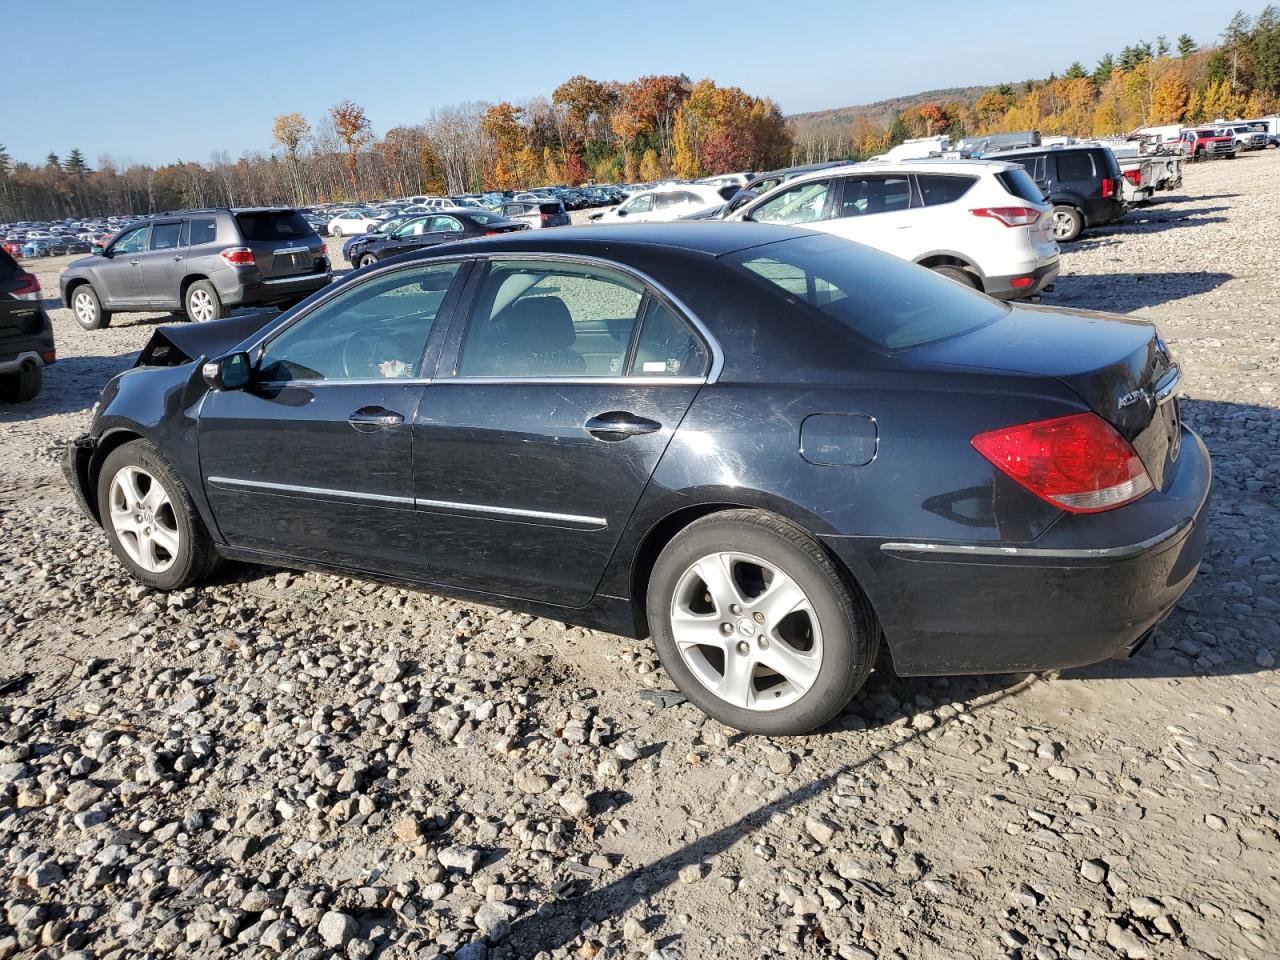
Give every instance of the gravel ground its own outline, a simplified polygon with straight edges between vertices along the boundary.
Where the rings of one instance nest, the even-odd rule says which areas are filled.
[[[1069,248],[1053,302],[1153,317],[1186,370],[1183,416],[1202,432],[1216,460],[1215,496],[1205,568],[1188,596],[1137,658],[1054,675],[902,681],[878,671],[841,719],[819,735],[778,741],[739,736],[662,693],[670,686],[648,646],[543,620],[335,577],[234,566],[213,586],[166,597],[124,578],[99,531],[77,515],[57,468],[60,442],[82,430],[101,384],[130,363],[160,317],[120,315],[110,329],[87,334],[53,301],[59,357],[38,400],[0,412],[0,771],[0,957],[340,957],[811,958],[1258,958],[1279,956],[1280,770],[1280,602],[1280,432],[1276,311],[1280,304],[1280,151],[1187,168],[1185,190]],[[45,290],[56,297],[58,260],[34,264]]]

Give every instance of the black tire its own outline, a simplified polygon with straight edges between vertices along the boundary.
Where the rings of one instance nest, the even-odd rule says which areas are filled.
[[[359,258],[358,267],[363,268],[372,267],[378,263],[378,258],[370,253],[365,253]]]
[[[102,329],[110,325],[111,313],[102,307],[100,299],[91,285],[86,282],[75,287],[71,294],[69,305],[79,325],[86,330]]]
[[[1084,229],[1084,220],[1079,210],[1064,204],[1054,205],[1051,215],[1054,219],[1053,230],[1054,239],[1060,243],[1072,242],[1078,238]]]
[[[20,367],[18,371],[0,378],[0,402],[12,403],[32,400],[40,393],[43,381],[43,368],[38,364],[29,362]]]
[[[842,573],[821,545],[805,531],[774,515],[752,510],[730,510],[702,517],[677,534],[663,550],[653,568],[646,599],[648,621],[655,646],[666,671],[684,695],[708,715],[743,732],[776,736],[802,734],[820,727],[838,714],[861,688],[873,666],[879,644],[879,626],[861,589]],[[822,650],[816,677],[803,695],[784,707],[773,709],[742,708],[719,697],[698,679],[682,657],[673,635],[671,612],[679,585],[694,562],[720,552],[752,555],[784,571],[806,595],[820,627]]]
[[[343,234],[340,227],[336,225],[331,225],[328,229],[329,236],[334,237],[341,237]]]
[[[960,267],[952,265],[939,265],[932,268],[935,273],[948,278],[976,290],[979,286],[978,278],[968,271]]]
[[[200,280],[191,284],[187,289],[183,299],[184,312],[189,320],[200,322],[215,320],[225,316],[226,312],[215,286],[209,280]]]
[[[108,455],[100,471],[97,484],[97,503],[102,524],[113,552],[134,578],[157,590],[178,590],[202,582],[219,566],[220,560],[207,530],[176,470],[158,450],[146,441],[138,440],[123,444]],[[149,571],[131,557],[111,519],[111,485],[117,474],[129,467],[141,468],[159,483],[167,495],[171,514],[165,518],[166,526],[172,526],[178,534],[178,546],[170,564],[162,571]]]

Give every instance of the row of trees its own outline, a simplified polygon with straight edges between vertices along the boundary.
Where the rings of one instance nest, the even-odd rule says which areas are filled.
[[[797,139],[796,152],[810,162],[838,157],[860,158],[880,152],[907,139],[946,133],[954,138],[1003,131],[1038,130],[1043,133],[1086,137],[1119,134],[1152,124],[1193,124],[1212,120],[1264,116],[1280,109],[1280,15],[1269,5],[1254,19],[1239,11],[1231,18],[1217,46],[1204,50],[1186,33],[1171,43],[1165,36],[1127,46],[1117,55],[1106,54],[1091,71],[1076,61],[1062,75],[1016,85],[1004,84],[985,90],[974,102],[956,101],[916,105],[880,123],[865,117],[855,118],[846,138],[832,138],[827,132]]]
[[[51,153],[44,165],[14,163],[0,146],[0,221],[146,212],[189,206],[299,204],[439,193],[458,193],[549,184],[654,180],[665,176],[694,177],[740,169],[777,167],[790,161],[793,145],[784,119],[775,103],[707,79],[692,83],[686,76],[655,75],[620,84],[576,75],[558,86],[550,96],[521,103],[469,103],[434,110],[419,124],[391,128],[378,138],[363,107],[349,99],[334,105],[314,123],[296,112],[276,116],[272,130],[273,152],[248,152],[236,160],[217,152],[205,163],[179,161],[159,167],[118,163],[103,155],[92,169],[77,149],[64,161]]]

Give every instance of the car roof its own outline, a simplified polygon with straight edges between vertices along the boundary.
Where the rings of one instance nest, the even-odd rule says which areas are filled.
[[[471,241],[460,241],[449,244],[448,254],[466,253],[536,252],[554,254],[612,257],[615,251],[659,246],[717,257],[764,244],[811,235],[811,231],[786,226],[714,221],[677,221],[556,228],[552,230],[524,231]],[[441,256],[441,251],[435,250],[433,256]]]
[[[1059,153],[1110,149],[1100,144],[1066,144],[1064,145],[1050,145],[1035,147],[1029,147],[998,151],[998,156],[992,154],[989,158],[994,160],[1005,156],[1018,156],[1045,153]]]

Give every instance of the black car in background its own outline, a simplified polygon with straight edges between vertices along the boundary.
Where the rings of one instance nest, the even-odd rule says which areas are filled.
[[[407,219],[389,233],[372,233],[365,236],[358,252],[350,255],[352,265],[359,267],[367,267],[387,258],[448,242],[479,237],[488,237],[528,229],[527,225],[478,208],[448,208],[436,213]]]
[[[35,276],[23,270],[7,252],[0,250],[0,402],[18,402],[34,399],[42,388],[44,367],[56,361],[54,341],[50,320],[43,307],[39,282]]]
[[[202,581],[223,557],[365,575],[632,636],[651,635],[669,676],[706,713],[744,730],[783,735],[816,728],[837,713],[866,679],[882,636],[901,675],[1023,671],[1067,667],[1133,652],[1191,584],[1203,553],[1211,466],[1203,442],[1180,422],[1175,390],[1180,372],[1150,322],[1000,303],[929,270],[839,238],[773,225],[707,222],[528,231],[437,248],[354,272],[293,311],[158,329],[135,366],[107,383],[87,435],[68,446],[64,467],[80,504],[104,528],[114,553],[133,576],[156,589],[180,589]]]
[[[236,306],[291,306],[329,283],[332,277],[323,242],[303,216],[293,209],[243,209],[213,208],[176,212],[125,228],[92,257],[72,262],[60,277],[61,297],[84,329],[98,329],[109,324],[112,312],[131,310],[178,310],[195,322],[217,319]]]
[[[1054,208],[1052,215],[1052,232],[1058,243],[1076,240],[1085,229],[1107,224],[1122,218],[1126,210],[1121,183],[1122,174],[1116,157],[1110,149],[1099,146],[1074,145],[998,151],[984,154],[985,159],[1008,160],[1023,165]]]

